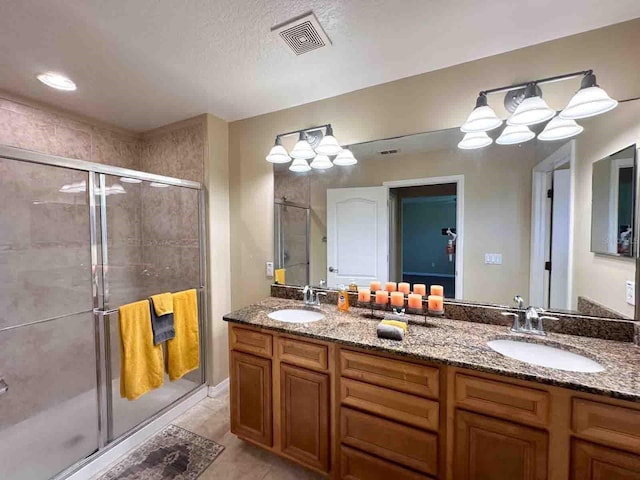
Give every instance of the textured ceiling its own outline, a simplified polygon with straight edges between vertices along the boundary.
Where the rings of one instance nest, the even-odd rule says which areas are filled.
[[[539,0],[535,2],[505,0],[231,0],[0,0],[0,88],[129,129],[144,130],[206,112],[230,121],[301,104],[600,27],[640,16],[640,0]],[[271,27],[312,9],[334,44],[296,58],[270,31]],[[60,93],[36,82],[34,74],[50,70],[65,73],[79,85],[76,93]]]

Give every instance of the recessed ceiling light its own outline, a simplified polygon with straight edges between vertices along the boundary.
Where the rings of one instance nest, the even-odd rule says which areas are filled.
[[[48,72],[41,74],[37,75],[38,80],[48,86],[59,90],[70,91],[74,91],[77,89],[76,85],[73,81],[66,77],[62,75],[54,73]]]

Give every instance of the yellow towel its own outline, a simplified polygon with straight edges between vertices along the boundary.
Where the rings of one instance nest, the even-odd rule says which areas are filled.
[[[197,293],[195,289],[191,289],[173,294],[175,338],[167,341],[168,371],[170,380],[173,381],[178,379],[187,373],[199,367],[199,337],[198,316]]]
[[[153,295],[150,297],[153,301],[154,309],[157,316],[161,316],[167,314],[173,313],[173,298],[172,294],[167,292],[161,294]]]
[[[405,322],[392,320],[382,320],[381,322],[382,324],[394,326],[400,328],[405,332],[407,331],[407,325]]]
[[[280,269],[276,269],[275,272],[275,283],[282,285],[285,285],[285,270],[286,269],[282,268]]]
[[[143,300],[132,304],[124,305],[119,308],[120,348],[121,357],[120,393],[123,398],[134,400],[149,391],[162,385],[164,381],[164,374],[162,349],[161,345],[154,346],[151,322],[149,300]]]

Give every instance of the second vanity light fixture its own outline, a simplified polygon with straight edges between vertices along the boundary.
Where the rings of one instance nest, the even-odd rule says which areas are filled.
[[[504,87],[481,91],[476,102],[476,106],[460,129],[466,134],[457,146],[462,149],[476,149],[490,145],[494,140],[486,133],[501,126],[503,122],[488,104],[487,95],[496,93],[507,92],[504,102],[505,108],[513,114],[506,120],[507,124],[495,142],[501,145],[511,145],[526,142],[536,137],[530,126],[549,121],[537,138],[543,141],[563,140],[579,134],[585,129],[574,120],[591,117],[609,111],[617,106],[618,102],[610,97],[596,82],[596,78],[591,69]],[[581,86],[571,99],[568,104],[558,115],[542,98],[542,92],[539,85],[575,78],[582,76]]]
[[[331,168],[335,165],[342,166],[355,165],[357,161],[353,154],[347,147],[343,148],[334,136],[332,126],[328,124],[322,126],[278,134],[274,144],[266,158],[269,163],[288,163],[292,161],[289,170],[299,173],[307,172],[313,169],[324,170]],[[298,134],[298,140],[293,149],[289,152],[282,146],[281,137]],[[323,136],[322,129],[326,130]],[[335,157],[332,162],[331,157]]]

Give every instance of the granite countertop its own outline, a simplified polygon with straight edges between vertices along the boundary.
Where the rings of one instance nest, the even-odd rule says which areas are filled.
[[[640,402],[640,347],[630,343],[551,333],[544,337],[510,333],[506,327],[471,322],[429,317],[425,323],[424,316],[408,315],[410,322],[407,334],[403,342],[376,338],[376,326],[379,320],[368,317],[370,310],[352,307],[349,312],[339,312],[334,304],[317,307],[325,314],[324,320],[308,323],[287,323],[269,319],[268,314],[272,311],[289,308],[304,308],[301,301],[270,297],[260,302],[225,315],[224,320],[235,323],[246,324],[275,331],[340,343],[344,345],[385,352],[442,364],[488,372],[611,397]],[[492,350],[486,343],[497,338],[516,339],[556,346],[591,358],[606,367],[602,373],[580,373],[535,366],[506,357]]]

